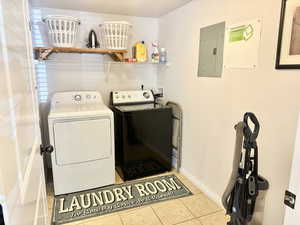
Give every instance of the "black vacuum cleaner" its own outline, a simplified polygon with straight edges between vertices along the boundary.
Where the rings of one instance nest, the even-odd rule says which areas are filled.
[[[3,214],[3,210],[1,204],[0,205],[0,225],[5,225],[4,222]]]
[[[259,134],[260,126],[256,116],[252,113],[246,113],[242,122],[239,122],[235,127],[236,133],[235,154],[234,152],[233,168],[230,180],[224,193],[222,198],[222,202],[228,216],[230,216],[230,221],[226,224],[231,225],[246,225],[252,220],[255,209],[256,200],[260,190],[266,190],[270,187],[268,181],[258,174],[258,148],[256,140]],[[250,120],[253,123],[252,130],[249,124]]]

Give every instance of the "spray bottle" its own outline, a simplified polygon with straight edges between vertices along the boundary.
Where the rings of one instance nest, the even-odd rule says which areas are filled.
[[[152,52],[151,57],[152,63],[159,63],[160,57],[159,51],[158,44],[157,42],[153,42],[152,45]]]

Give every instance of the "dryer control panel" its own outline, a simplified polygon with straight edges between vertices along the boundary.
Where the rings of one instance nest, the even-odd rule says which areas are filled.
[[[133,91],[116,91],[112,92],[112,97],[111,95],[113,105],[140,104],[154,103],[154,98],[153,94],[151,90],[135,90]]]
[[[69,92],[59,92],[54,94],[51,101],[51,105],[60,105],[67,104],[65,105],[74,104],[92,104],[103,103],[102,97],[100,93],[96,91],[73,91]]]

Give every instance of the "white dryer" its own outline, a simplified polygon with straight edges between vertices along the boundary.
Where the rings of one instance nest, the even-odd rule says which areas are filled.
[[[51,155],[55,195],[58,195],[86,190],[108,185],[115,183],[114,137],[114,125],[113,112],[105,105],[99,92],[89,91],[83,91],[79,92],[62,92],[54,94],[51,101],[51,107],[48,119],[49,126],[50,144],[55,148]]]

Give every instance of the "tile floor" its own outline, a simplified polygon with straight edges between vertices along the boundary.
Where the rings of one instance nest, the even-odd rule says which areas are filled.
[[[228,220],[223,209],[218,206],[206,196],[190,181],[181,174],[174,172],[163,174],[158,175],[162,175],[175,174],[195,195],[178,199],[157,203],[150,205],[134,208],[114,213],[79,221],[66,224],[67,225],[226,225]],[[50,217],[51,218],[53,203],[53,189],[50,184],[48,195],[48,205]],[[116,183],[123,183],[122,179],[116,173]]]

